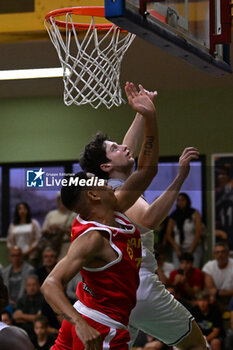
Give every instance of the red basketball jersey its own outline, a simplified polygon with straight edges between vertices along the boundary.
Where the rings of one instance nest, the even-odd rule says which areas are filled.
[[[103,313],[113,319],[126,325],[128,324],[129,316],[136,303],[136,293],[139,283],[139,271],[141,260],[141,240],[139,231],[123,214],[115,213],[116,220],[123,228],[112,227],[93,221],[85,221],[78,215],[73,224],[71,234],[71,241],[90,231],[96,230],[101,231],[105,231],[109,233],[109,242],[111,246],[116,252],[118,256],[115,260],[107,264],[103,267],[97,268],[87,268],[83,267],[80,272],[85,281],[78,283],[76,292],[79,300],[88,307]]]

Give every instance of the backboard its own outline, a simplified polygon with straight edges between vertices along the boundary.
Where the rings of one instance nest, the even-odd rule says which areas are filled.
[[[231,33],[232,7],[231,0],[164,0],[160,1],[142,0],[105,0],[105,17],[114,23],[127,30],[134,33],[143,39],[180,58],[206,72],[216,76],[224,76],[232,72],[230,63],[229,48],[231,41]]]

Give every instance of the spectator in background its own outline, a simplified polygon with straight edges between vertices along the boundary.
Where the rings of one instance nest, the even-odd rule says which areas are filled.
[[[7,240],[7,247],[10,249],[16,246],[22,249],[24,258],[26,258],[32,262],[37,258],[37,251],[36,249],[41,236],[40,226],[38,222],[34,219],[32,219],[31,215],[31,211],[29,205],[25,202],[21,202],[16,205],[13,223],[10,224],[9,229]]]
[[[216,177],[218,182],[218,186],[215,190],[215,197],[216,229],[220,231],[223,239],[227,239],[227,243],[230,249],[233,250],[233,222],[232,218],[233,208],[233,166],[231,157],[220,157],[215,164]]]
[[[208,262],[203,266],[202,270],[205,274],[205,287],[208,291],[211,296],[212,301],[216,301],[222,313],[228,310],[230,300],[233,295],[233,259],[229,257],[229,248],[225,242],[217,242],[214,249],[214,260]]]
[[[50,350],[50,348],[54,343],[55,339],[48,334],[48,321],[46,317],[42,315],[41,316],[37,316],[34,321],[34,331],[36,336],[35,337],[32,342],[36,350]]]
[[[23,255],[22,250],[18,247],[11,247],[10,250],[10,256],[9,254],[11,264],[10,264],[4,269],[2,274],[4,282],[8,288],[9,298],[10,303],[13,309],[15,308],[16,304],[20,298],[24,295],[25,287],[26,280],[28,276],[34,272],[34,267],[29,264],[23,260]]]
[[[1,314],[1,321],[6,324],[10,326],[11,325],[13,325],[13,320],[10,312],[6,310],[4,310]]]
[[[61,200],[60,191],[57,196],[57,201],[58,209],[50,211],[47,215],[43,224],[42,231],[42,238],[41,245],[42,251],[46,245],[52,246],[56,252],[58,257],[58,261],[62,259],[66,254],[68,250],[70,243],[70,234],[72,225],[75,218],[76,214],[68,210],[63,204]]]
[[[8,324],[0,322],[0,344],[1,350],[10,350],[14,349],[21,350],[35,350],[29,339],[27,335],[23,330],[13,326],[9,326]],[[6,286],[4,285],[2,277],[0,275],[0,314],[8,304],[9,303],[8,296],[8,291]]]
[[[44,281],[49,274],[57,263],[57,258],[56,251],[51,247],[47,246],[43,251],[42,258],[43,256],[43,266],[39,267],[35,272],[38,277],[40,285],[42,285]]]
[[[37,275],[32,275],[27,277],[26,281],[25,290],[26,288],[26,293],[23,297],[19,299],[17,303],[16,308],[13,314],[13,318],[17,325],[25,330],[28,334],[32,340],[34,333],[33,328],[33,322],[36,317],[40,315],[43,305],[44,299],[40,291],[40,287]]]
[[[43,266],[39,268],[35,271],[35,273],[38,277],[40,285],[42,285],[44,281],[49,274],[57,263],[57,256],[55,251],[51,246],[50,248],[49,246],[44,249],[43,254]],[[48,332],[51,334],[58,334],[58,331],[60,327],[60,323],[61,323],[58,319],[55,313],[47,302],[44,300],[43,306],[41,311],[43,315],[45,315],[49,324],[48,328]]]
[[[166,254],[166,250],[165,246],[161,246],[163,245],[156,247],[156,251],[155,256],[156,257],[158,266],[157,271],[158,276],[161,282],[165,285],[168,283],[170,274],[175,268],[174,264],[165,261]]]
[[[189,301],[193,299],[196,292],[204,288],[204,275],[202,271],[197,268],[193,268],[193,256],[188,253],[183,253],[179,258],[180,264],[178,270],[172,271],[170,275],[169,282],[177,287],[177,291],[180,296],[180,298],[185,300],[189,300]]]
[[[134,346],[135,350],[167,350],[171,348],[169,347],[160,341],[156,339],[152,336],[144,333],[145,332],[139,331],[138,335],[135,341]]]
[[[78,283],[82,281],[82,277],[80,273],[79,273],[75,275],[71,281],[67,284],[66,289],[66,294],[72,304],[73,304],[77,301],[77,297],[76,292]]]
[[[202,229],[202,222],[200,214],[197,210],[191,207],[191,201],[189,197],[186,193],[180,193],[177,200],[177,206],[175,211],[173,211],[169,218],[167,226],[166,234],[166,238],[170,243],[174,249],[173,248],[172,259],[176,269],[179,265],[179,257],[183,252],[187,252],[193,255],[194,259],[194,267],[199,268],[201,263],[202,255],[202,245],[201,241]]]
[[[185,307],[186,307],[187,310],[191,312],[192,306],[191,302],[185,300],[180,298],[180,296],[178,292],[178,290],[176,286],[168,283],[166,287],[166,288],[174,297],[176,299]]]
[[[229,307],[230,313],[230,328],[227,330],[227,334],[225,340],[225,345],[224,349],[227,350],[232,350],[233,348],[233,298],[232,296]]]
[[[210,303],[210,297],[207,291],[203,290],[196,293],[195,297],[195,301],[196,305],[193,308],[191,312],[200,328],[208,343],[211,347],[211,350],[222,350],[222,342],[221,338],[222,334],[222,324],[221,315],[220,311],[216,305]]]

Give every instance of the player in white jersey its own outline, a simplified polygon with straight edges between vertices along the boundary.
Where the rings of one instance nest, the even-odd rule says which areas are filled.
[[[201,350],[206,349],[206,344],[199,328],[192,316],[165,288],[155,273],[157,266],[153,253],[153,239],[151,230],[157,227],[164,219],[168,214],[172,206],[178,195],[180,189],[189,172],[189,165],[191,160],[198,158],[199,153],[195,147],[190,147],[185,149],[179,160],[179,168],[177,176],[172,183],[162,195],[150,205],[141,197],[137,201],[126,213],[130,220],[134,222],[137,226],[142,226],[145,233],[142,236],[143,243],[142,262],[140,273],[140,284],[137,294],[137,305],[133,310],[130,317],[130,336],[133,343],[137,334],[137,330],[140,329],[146,333],[150,334],[168,345],[176,345],[179,349],[186,350]],[[136,152],[141,133],[143,129],[143,120],[141,116],[137,114],[125,137],[122,146],[116,143],[111,141],[100,133],[86,146],[80,161],[80,163],[83,169],[103,178],[110,178],[109,184],[117,189],[116,191],[120,190],[120,186],[128,177],[132,171],[133,164],[125,161],[130,154],[134,157]],[[157,93],[148,93],[153,101]],[[158,156],[154,161],[158,164]]]

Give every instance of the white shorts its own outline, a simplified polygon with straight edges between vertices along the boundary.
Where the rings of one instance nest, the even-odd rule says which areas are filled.
[[[168,345],[172,345],[177,344],[191,332],[192,328],[192,321],[194,319],[190,312],[167,291],[164,286],[159,280],[157,275],[144,269],[140,271],[140,284],[137,293],[137,303],[130,316],[130,330],[131,344],[133,344],[136,338],[138,330],[142,330],[144,332],[153,336]]]

